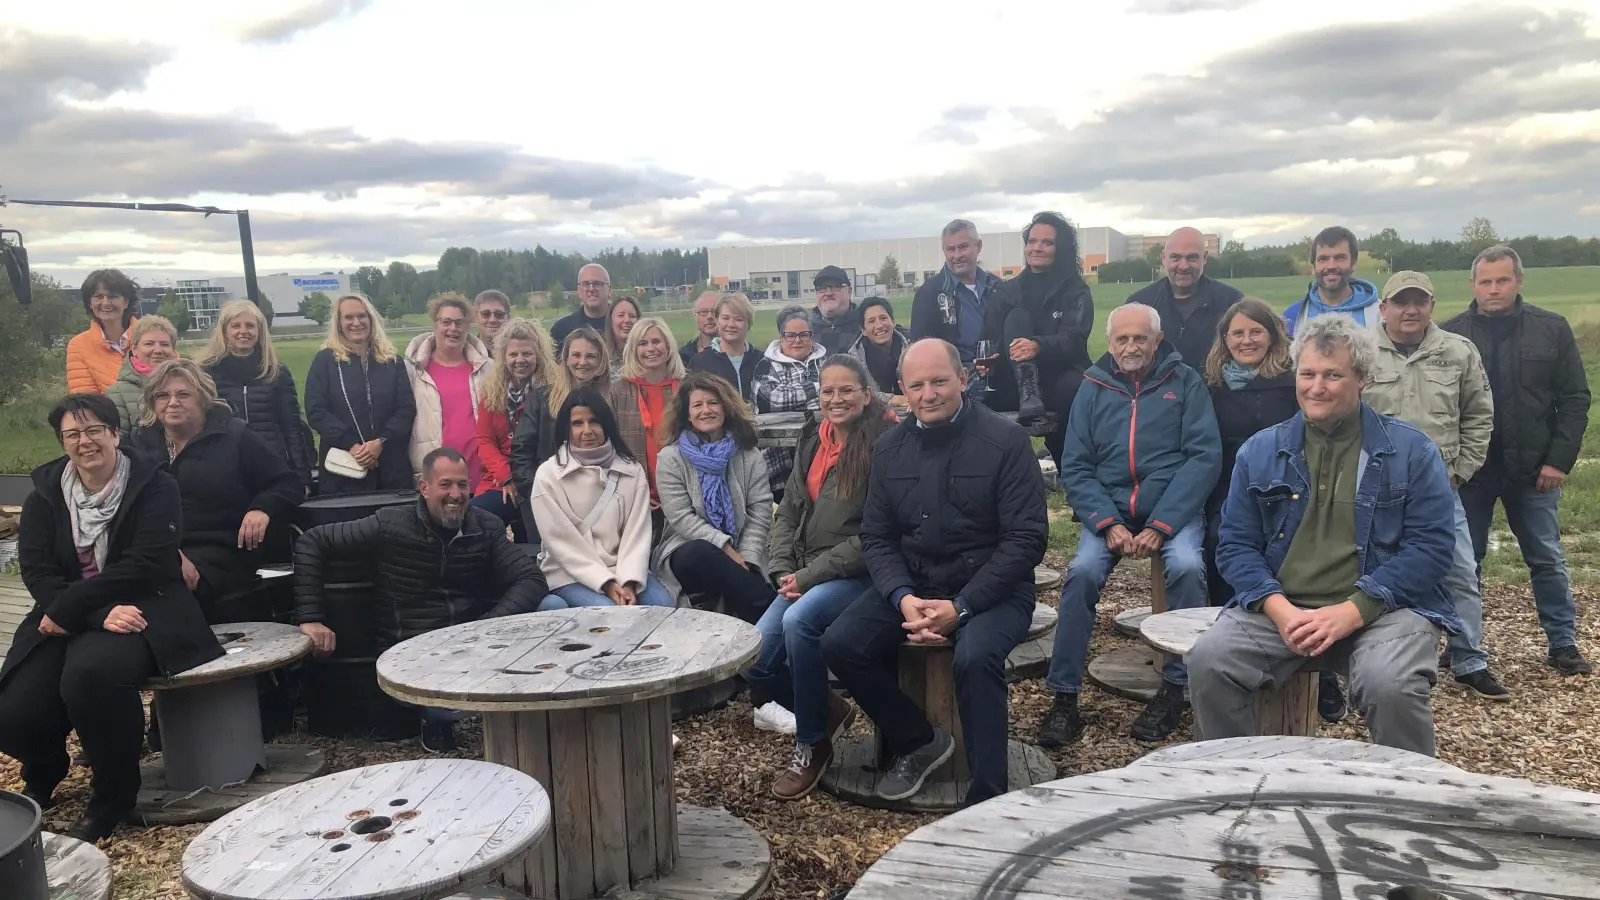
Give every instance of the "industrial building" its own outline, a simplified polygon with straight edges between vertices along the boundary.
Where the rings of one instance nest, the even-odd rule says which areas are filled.
[[[212,327],[220,307],[235,299],[248,297],[244,276],[221,276],[203,279],[183,279],[172,281],[153,281],[141,289],[141,305],[145,313],[154,313],[162,297],[171,291],[183,299],[189,310],[191,329],[200,330]],[[352,276],[344,273],[326,273],[308,274],[281,273],[258,276],[258,286],[263,298],[269,301],[275,315],[296,316],[300,301],[311,294],[320,291],[332,300],[352,289]]]

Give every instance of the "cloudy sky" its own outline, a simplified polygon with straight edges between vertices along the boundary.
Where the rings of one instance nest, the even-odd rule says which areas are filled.
[[[13,198],[179,201],[251,209],[261,270],[317,269],[405,259],[430,264],[447,245],[593,250],[606,245],[686,246],[927,234],[957,214],[987,229],[1017,228],[1040,207],[1131,233],[1194,223],[1252,244],[1295,238],[1337,221],[1365,233],[1392,226],[1413,237],[1454,236],[1471,216],[1488,215],[1504,234],[1600,234],[1600,1],[1466,3],[1431,0],[1098,0],[1094,3],[874,2],[813,0],[803,3],[492,0],[254,0],[250,4],[194,0],[11,2],[0,15],[0,190]],[[150,213],[45,210],[15,205],[0,211],[0,223],[24,229],[39,267],[71,280],[93,265],[229,273],[239,268],[233,219]]]

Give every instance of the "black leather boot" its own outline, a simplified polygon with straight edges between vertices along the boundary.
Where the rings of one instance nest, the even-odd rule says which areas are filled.
[[[1048,411],[1043,401],[1040,390],[1038,372],[1036,364],[1031,362],[1014,363],[1019,394],[1018,421],[1023,423],[1047,417]]]

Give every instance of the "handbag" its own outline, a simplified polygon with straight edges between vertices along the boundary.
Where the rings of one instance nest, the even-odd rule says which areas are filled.
[[[349,451],[339,448],[328,448],[323,464],[324,471],[346,478],[357,480],[365,478],[368,474],[368,470],[359,463]]]

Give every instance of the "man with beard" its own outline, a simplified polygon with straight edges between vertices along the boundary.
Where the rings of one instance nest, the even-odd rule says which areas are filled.
[[[1341,226],[1331,226],[1318,233],[1314,239],[1311,250],[1311,262],[1314,278],[1305,297],[1285,310],[1284,317],[1288,333],[1292,338],[1301,323],[1329,313],[1343,314],[1376,331],[1381,331],[1383,320],[1377,309],[1379,298],[1376,286],[1369,281],[1352,277],[1358,261],[1358,244],[1353,232]]]
[[[386,507],[363,519],[315,526],[298,538],[294,554],[295,624],[312,639],[316,655],[326,655],[335,649],[338,635],[326,625],[323,598],[328,562],[363,560],[371,565],[376,598],[375,623],[379,652],[428,631],[476,620],[536,611],[547,592],[546,581],[532,558],[506,540],[504,523],[491,512],[469,506],[471,493],[467,462],[456,450],[443,446],[426,454],[417,484],[421,497],[415,505]],[[454,750],[454,714],[448,710],[421,707],[421,729],[424,748],[436,753]]]
[[[1126,303],[1147,305],[1155,309],[1161,318],[1166,338],[1178,351],[1185,363],[1197,369],[1203,368],[1216,337],[1220,320],[1229,308],[1243,296],[1242,292],[1230,285],[1212,279],[1204,274],[1207,256],[1203,234],[1195,228],[1183,227],[1172,232],[1165,244],[1162,261],[1167,277],[1143,288],[1129,296]]]
[[[989,372],[997,409],[1017,408],[1022,424],[1040,423],[1053,415],[1056,422],[1045,440],[1052,459],[1059,460],[1064,442],[1067,415],[1084,373],[1090,365],[1088,338],[1093,327],[1094,313],[1090,289],[1081,276],[1076,230],[1059,213],[1037,213],[1023,232],[1026,269],[1019,275],[998,285],[985,310],[983,338],[995,342],[1000,354]]]
[[[838,266],[828,265],[819,270],[813,280],[818,303],[808,316],[815,342],[822,345],[830,354],[846,352],[861,335],[861,315],[852,299],[851,279],[847,272]]]
[[[718,328],[716,311],[718,303],[722,295],[720,291],[708,290],[700,294],[693,306],[698,332],[696,339],[685,343],[680,349],[680,356],[686,368],[690,366],[695,356],[709,347],[718,335]]]
[[[937,277],[928,280],[917,290],[912,303],[910,330],[913,341],[928,337],[937,337],[957,346],[963,366],[971,370],[977,342],[982,334],[985,303],[1003,279],[980,268],[979,261],[983,246],[975,225],[966,219],[954,219],[941,231],[941,245],[947,265]]]

